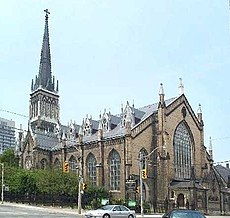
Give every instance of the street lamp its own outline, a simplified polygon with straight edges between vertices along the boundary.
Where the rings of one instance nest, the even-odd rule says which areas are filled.
[[[83,166],[82,162],[83,160],[83,153],[81,143],[80,145],[80,149],[76,146],[72,144],[71,147],[73,147],[80,153],[80,157],[78,158],[79,162],[79,167],[78,165],[79,171],[78,187],[78,214],[81,214],[81,210],[82,208],[81,204],[82,196],[82,189],[81,189],[83,182],[83,168],[82,170]]]
[[[76,143],[76,138],[74,136],[74,130],[73,132],[74,127],[73,125],[73,130],[71,126],[71,130],[70,133],[72,137],[71,138],[69,145],[74,148],[80,153],[80,157],[78,158],[79,162],[79,170],[78,191],[78,213],[81,214],[81,208],[82,210],[81,201],[81,188],[83,181],[83,147],[82,149],[83,134],[82,127],[80,127],[79,132],[79,140],[80,148],[79,148],[75,145]],[[63,138],[61,138],[60,129],[60,127],[59,122],[56,127],[56,134],[58,138],[63,144],[64,141],[64,146],[67,144],[65,144],[67,140],[65,137],[65,134],[63,134]],[[63,143],[62,141],[63,139]]]
[[[82,198],[81,188],[83,181],[82,165],[82,155],[80,156],[79,169],[79,175],[78,190],[78,214],[81,214],[81,196]]]
[[[140,187],[140,194],[141,200],[140,198],[141,202],[141,216],[142,218],[144,213],[143,208],[143,180],[142,176],[144,175],[142,175],[143,169],[143,163],[146,159],[147,158],[156,151],[159,147],[157,147],[153,149],[149,154],[145,155],[141,152],[140,151],[139,167],[139,171]],[[165,147],[163,144],[162,148],[165,149]],[[146,168],[146,164],[145,162],[145,166]],[[145,172],[146,174],[146,170],[145,168]]]

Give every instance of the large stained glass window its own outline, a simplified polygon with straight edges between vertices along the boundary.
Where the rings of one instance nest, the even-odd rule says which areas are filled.
[[[117,151],[113,150],[110,155],[109,161],[110,173],[110,190],[120,190],[120,168],[121,160],[119,155]]]
[[[89,154],[89,155],[87,159],[87,170],[88,178],[92,186],[96,186],[96,159],[93,154]]]
[[[180,123],[182,124],[179,124],[175,132],[174,137],[174,153],[175,173],[175,177],[178,179],[188,179],[190,178],[191,164],[191,150],[192,152],[191,140],[189,132],[187,128],[184,123]]]

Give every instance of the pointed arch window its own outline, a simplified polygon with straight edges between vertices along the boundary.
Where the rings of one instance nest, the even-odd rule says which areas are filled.
[[[70,171],[75,172],[76,172],[77,162],[75,157],[73,156],[71,156],[69,160],[69,167]]]
[[[43,170],[48,168],[48,162],[45,158],[41,160],[41,169],[43,169]]]
[[[141,153],[143,157],[147,156],[148,154],[147,150],[144,148],[142,148],[139,154],[138,159],[142,158],[140,157],[140,153]],[[144,159],[146,158],[142,159],[142,164],[141,162],[142,169],[145,169],[147,167],[146,164],[146,159]]]
[[[191,157],[192,149],[191,142],[191,138],[188,130],[184,123],[180,123],[176,129],[174,136],[174,159],[175,173],[175,177],[178,179],[190,179],[191,169],[191,162],[192,158]]]
[[[54,169],[57,169],[55,170],[61,169],[61,164],[58,158],[56,158],[54,162]]]
[[[88,178],[90,182],[90,183],[92,186],[96,186],[96,159],[94,155],[93,154],[89,154],[88,158],[87,159],[87,170]]]
[[[110,190],[120,190],[120,169],[121,161],[120,156],[117,151],[113,150],[110,155],[109,161],[110,175]]]

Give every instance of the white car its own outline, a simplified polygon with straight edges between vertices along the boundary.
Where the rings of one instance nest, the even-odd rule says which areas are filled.
[[[92,210],[85,213],[85,218],[136,218],[136,215],[134,210],[131,210],[125,206],[121,205],[105,205],[95,210]]]

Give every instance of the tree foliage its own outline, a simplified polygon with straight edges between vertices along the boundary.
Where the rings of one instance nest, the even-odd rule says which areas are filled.
[[[63,173],[60,169],[48,170],[38,170],[40,169],[27,170],[19,168],[18,159],[16,158],[12,149],[7,149],[0,157],[0,162],[4,164],[4,184],[9,187],[9,191],[7,191],[7,194],[13,196],[20,196],[19,199],[23,198],[28,199],[34,199],[36,202],[36,196],[47,196],[52,198],[55,197],[58,199],[62,198],[67,199],[72,199],[72,204],[74,199],[76,203],[76,201],[79,189],[78,190],[79,179],[76,173]],[[104,188],[100,187],[91,187],[88,183],[88,188],[84,192],[82,196],[82,203],[83,207],[86,205],[91,205],[91,207],[95,208],[100,205],[102,199],[109,199],[109,194]]]
[[[15,156],[14,151],[13,149],[8,149],[4,151],[3,154],[0,155],[0,162],[12,167],[16,167],[16,169],[19,165],[19,159]]]

